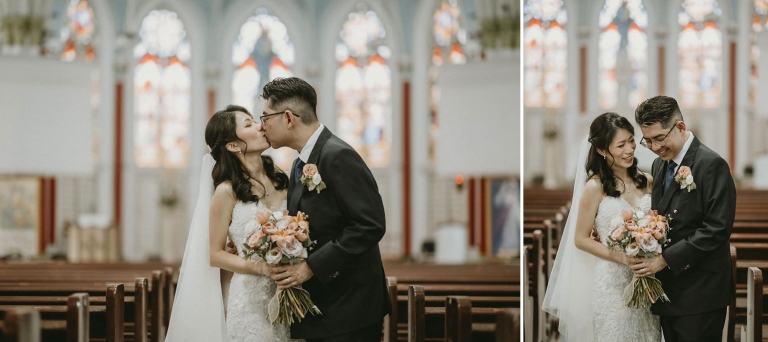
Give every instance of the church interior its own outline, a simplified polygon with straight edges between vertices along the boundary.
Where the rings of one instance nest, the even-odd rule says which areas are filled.
[[[259,96],[264,85],[277,77],[300,77],[317,91],[319,121],[358,152],[374,175],[386,212],[386,233],[379,243],[392,306],[382,328],[382,341],[413,340],[410,336],[443,340],[518,341],[522,330],[520,266],[522,198],[523,175],[522,132],[522,103],[536,112],[524,118],[535,120],[581,114],[562,110],[570,106],[534,107],[521,97],[523,64],[523,3],[515,0],[0,0],[0,187],[0,341],[47,341],[162,341],[167,330],[198,191],[203,157],[208,151],[204,138],[205,125],[215,112],[235,103],[260,116],[265,102]],[[289,170],[298,152],[285,148],[266,151],[281,169]],[[746,94],[736,116],[754,117]],[[750,148],[749,156],[760,152],[752,140],[735,141]],[[532,176],[545,166],[527,158]],[[718,117],[717,110],[702,110],[701,118]],[[727,90],[715,108],[725,111]],[[753,123],[740,126],[760,136]],[[713,138],[720,139],[718,125],[711,126]],[[567,92],[568,102],[576,101],[575,92]],[[541,141],[524,141],[534,150]],[[563,139],[545,145],[566,145]]]
[[[579,147],[589,132],[589,124],[602,113],[614,112],[627,118],[636,128],[635,109],[640,102],[657,95],[666,95],[677,99],[688,131],[727,161],[737,190],[736,214],[730,241],[733,275],[736,295],[729,306],[727,322],[723,330],[723,341],[767,341],[768,327],[764,309],[768,299],[761,274],[767,270],[768,226],[764,213],[768,206],[768,149],[765,131],[768,126],[767,112],[760,102],[768,87],[768,1],[758,0],[580,0],[548,1],[528,0],[523,3],[523,108],[524,113],[523,216],[524,271],[531,287],[525,300],[525,328],[535,342],[560,339],[557,319],[541,309],[565,223],[571,208],[576,170],[585,166],[578,161]],[[649,172],[655,156],[637,145],[638,168]],[[634,135],[637,141],[644,136],[637,127]]]

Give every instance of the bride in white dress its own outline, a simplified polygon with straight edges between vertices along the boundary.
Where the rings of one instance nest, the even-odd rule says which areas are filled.
[[[629,308],[624,304],[623,291],[632,279],[633,273],[628,265],[639,261],[621,252],[610,249],[602,243],[612,232],[610,222],[625,209],[651,210],[652,177],[638,170],[635,149],[634,128],[626,118],[614,113],[606,113],[599,116],[591,123],[589,135],[582,144],[574,189],[572,205],[544,299],[543,309],[559,319],[559,330],[565,341],[625,341],[630,342],[641,341],[656,342],[661,341],[661,332],[658,318],[650,312],[650,308],[640,309]],[[592,238],[593,228],[601,241]]]
[[[276,167],[270,157],[261,155],[270,145],[251,114],[243,107],[229,105],[225,110],[217,112],[210,120],[205,131],[205,139],[211,151],[204,159],[200,183],[200,192],[183,260],[166,340],[170,342],[193,341],[291,341],[289,326],[273,324],[268,320],[267,307],[276,290],[276,284],[271,280],[266,263],[256,255],[249,260],[243,259],[242,247],[251,233],[246,228],[248,222],[254,219],[256,212],[261,209],[286,210],[288,176]],[[237,247],[238,255],[231,254],[226,249],[227,238]],[[221,270],[235,273],[227,285],[225,274]]]

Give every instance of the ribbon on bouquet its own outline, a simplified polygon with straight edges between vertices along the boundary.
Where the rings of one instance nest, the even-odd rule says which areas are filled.
[[[282,292],[284,290],[278,289],[274,295],[270,300],[268,304],[268,316],[270,323],[274,324],[276,321],[278,317],[279,313],[279,296]]]
[[[669,298],[664,292],[660,281],[656,278],[652,276],[638,278],[633,277],[632,281],[626,286],[623,292],[624,304],[630,307],[643,308],[648,307],[660,299],[663,302],[670,302]]]
[[[317,315],[321,314],[321,313],[317,306],[311,303],[309,292],[299,285],[285,290],[278,289],[268,303],[268,317],[270,322],[274,324],[280,316],[281,300],[291,301],[290,309],[292,313],[298,316],[300,321],[306,316],[307,312]],[[285,296],[289,296],[286,298],[281,298]],[[301,297],[305,298],[303,301]]]

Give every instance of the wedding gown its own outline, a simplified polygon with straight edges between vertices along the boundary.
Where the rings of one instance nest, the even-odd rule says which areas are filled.
[[[239,274],[235,273],[231,279],[227,303],[226,326],[230,342],[256,341],[260,342],[283,341],[302,341],[290,339],[290,326],[273,324],[269,322],[267,310],[268,303],[275,293],[277,288],[275,283],[270,277],[262,275]],[[228,231],[230,240],[233,241],[238,250],[239,255],[243,256],[243,246],[252,231],[246,231],[246,226],[249,221],[254,219],[257,210],[265,208],[264,204],[252,202],[247,203],[238,201],[233,210],[231,223]],[[280,210],[286,210],[287,202],[283,201]],[[263,260],[255,254],[253,260]]]
[[[633,342],[638,341],[657,342],[661,341],[661,331],[658,317],[652,314],[649,308],[641,309],[629,308],[624,304],[623,291],[633,278],[633,273],[628,266],[599,258],[595,258],[594,273],[593,314],[595,341],[617,342],[622,341]],[[595,222],[596,229],[604,244],[606,237],[610,237],[612,231],[610,223],[614,218],[618,217],[623,209],[641,210],[647,212],[651,207],[651,194],[646,194],[641,199],[637,208],[633,208],[625,199],[606,196],[600,202]]]

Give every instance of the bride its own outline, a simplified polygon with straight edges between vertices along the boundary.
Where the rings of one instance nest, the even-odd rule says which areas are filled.
[[[250,233],[245,228],[258,209],[286,210],[288,176],[275,166],[271,158],[262,154],[270,145],[251,114],[243,107],[231,105],[215,114],[206,125],[205,140],[211,152],[204,157],[199,195],[180,272],[178,285],[166,340],[170,342],[191,341],[290,341],[289,326],[275,325],[268,321],[267,306],[276,290],[276,284],[271,280],[266,263],[255,254],[250,260],[243,259],[241,250]],[[237,246],[238,255],[231,254],[225,249],[228,237]],[[234,272],[228,290],[226,282],[220,275],[220,270]]]
[[[591,123],[589,136],[582,143],[578,161],[586,166],[577,168],[571,210],[569,215],[544,299],[543,310],[559,318],[559,330],[565,341],[662,341],[658,317],[651,314],[650,308],[640,309],[629,308],[624,304],[623,291],[633,278],[633,273],[628,265],[639,262],[624,253],[610,249],[601,243],[611,234],[610,222],[625,209],[648,211],[651,207],[651,176],[638,170],[635,155],[636,146],[633,127],[627,119],[615,113],[606,113],[599,116]],[[594,227],[602,242],[596,241],[590,237]]]

